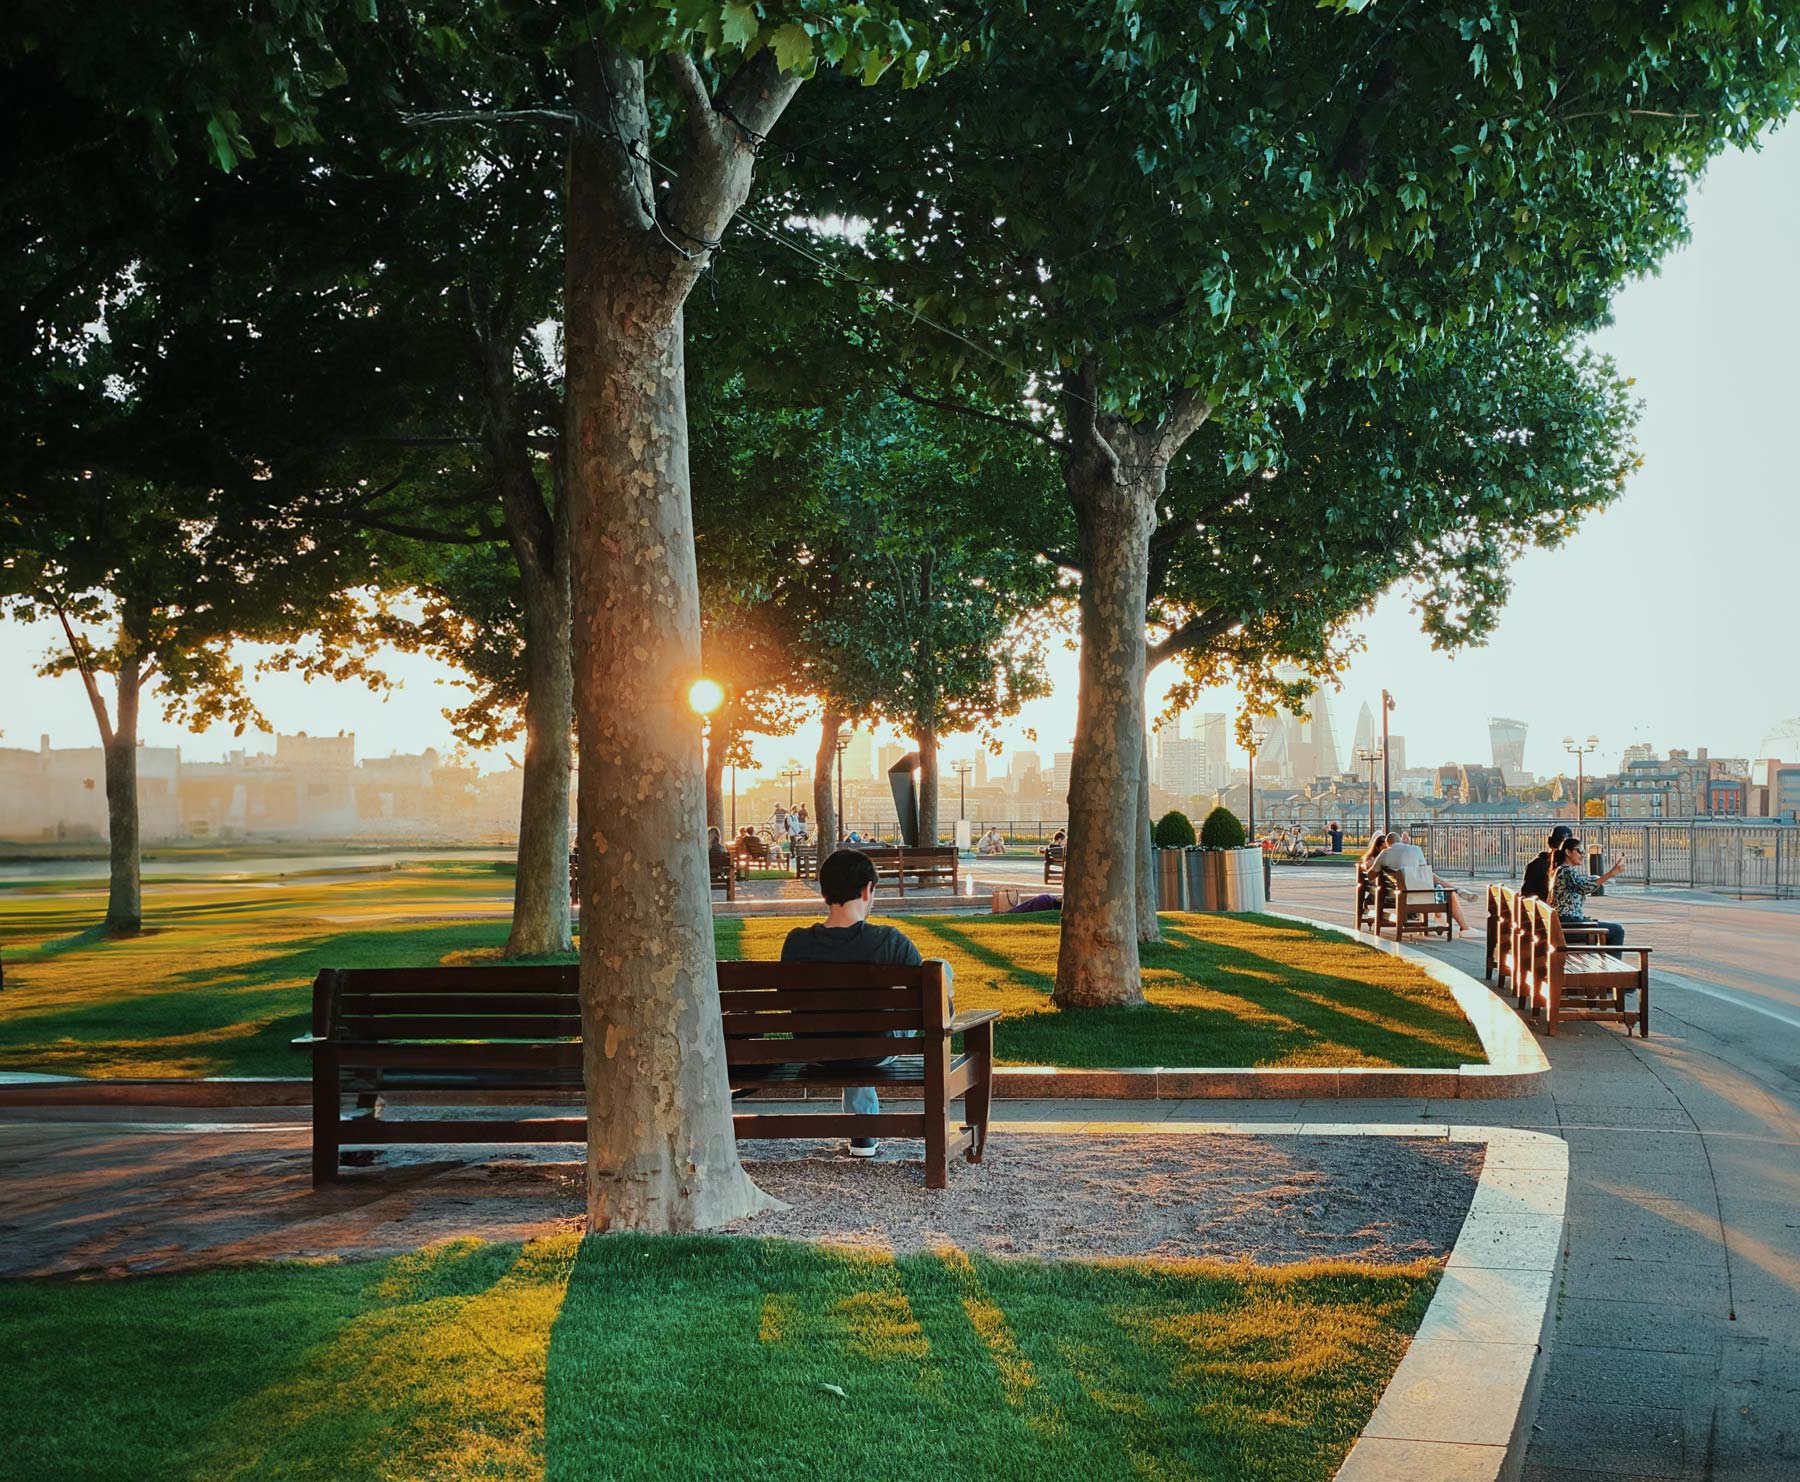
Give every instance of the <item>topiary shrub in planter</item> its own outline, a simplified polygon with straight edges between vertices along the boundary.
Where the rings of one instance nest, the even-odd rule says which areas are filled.
[[[1240,848],[1245,845],[1247,836],[1244,827],[1235,814],[1223,806],[1213,808],[1204,821],[1200,835],[1200,847],[1216,850]]]
[[[1160,848],[1192,847],[1196,842],[1196,836],[1191,820],[1181,811],[1171,810],[1155,823],[1153,829],[1153,843]]]

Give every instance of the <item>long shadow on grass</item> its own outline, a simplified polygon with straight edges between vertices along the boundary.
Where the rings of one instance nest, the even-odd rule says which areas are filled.
[[[1165,942],[1141,949],[1151,999],[1177,990],[1155,978],[1165,972],[1230,1003],[1208,1005],[1153,1002],[1141,1008],[1032,1013],[1007,1017],[999,1028],[995,1048],[1002,1061],[1093,1068],[1127,1065],[1304,1065],[1353,1062],[1414,1067],[1456,1066],[1481,1053],[1468,1024],[1457,1011],[1433,1000],[1440,990],[1421,981],[1413,997],[1398,983],[1372,983],[1354,974],[1359,956],[1389,972],[1395,964],[1367,949],[1275,919],[1257,918],[1244,923],[1274,934],[1268,941],[1274,956],[1208,938],[1195,930],[1165,923]],[[933,920],[931,929],[1009,982],[1049,994],[1054,981],[1044,972],[1024,969],[984,941],[982,931]],[[1282,960],[1278,950],[1282,939],[1323,946],[1345,971],[1321,971]]]
[[[1021,967],[1012,959],[984,943],[965,929],[950,924],[953,917],[923,918],[935,934],[958,947],[976,961],[1006,976],[1009,980],[1049,995],[1055,987],[1053,975]]]
[[[1432,1282],[1421,1270],[1331,1274],[1307,1280],[1240,1270],[990,1260],[951,1249],[899,1257],[774,1240],[618,1236],[584,1241],[551,1340],[545,1399],[547,1475],[554,1477],[880,1477],[897,1482],[978,1475],[999,1482],[1128,1474],[1261,1478],[1281,1482],[1327,1475],[1361,1428],[1421,1313]]]
[[[150,1063],[183,1056],[213,1060],[207,1074],[306,1075],[307,1067],[288,1042],[309,1023],[311,981],[321,968],[433,965],[452,952],[499,944],[505,928],[493,922],[461,922],[432,927],[399,926],[315,935],[271,954],[228,966],[214,965],[190,969],[149,985],[133,983],[129,940],[111,945],[121,983],[131,990],[114,996],[18,1009],[0,1020],[0,1058],[16,1069],[27,1066],[30,1051],[56,1049],[58,1070],[71,1069],[66,1043],[109,1047],[113,1059]],[[221,1036],[232,1026],[245,1026],[242,1036]]]

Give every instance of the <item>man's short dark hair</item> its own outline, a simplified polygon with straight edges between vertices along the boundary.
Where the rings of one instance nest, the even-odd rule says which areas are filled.
[[[1573,836],[1573,830],[1567,826],[1559,824],[1553,827],[1547,838],[1546,847],[1553,851],[1557,850],[1560,844],[1566,839]]]
[[[857,899],[866,887],[875,883],[878,877],[875,865],[868,855],[859,850],[845,848],[834,851],[821,866],[819,878],[821,892],[828,905],[841,905]]]

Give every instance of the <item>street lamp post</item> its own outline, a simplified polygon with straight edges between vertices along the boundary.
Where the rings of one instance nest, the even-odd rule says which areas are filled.
[[[851,727],[845,727],[840,730],[835,741],[837,781],[837,837],[840,844],[845,836],[843,756],[853,734]]]
[[[787,780],[789,794],[788,805],[791,812],[794,806],[794,783],[796,778],[802,774],[802,768],[793,760],[777,774]]]
[[[1367,764],[1369,769],[1369,838],[1375,835],[1375,776],[1374,765],[1377,760],[1385,761],[1385,750],[1362,747],[1355,751],[1357,760]]]
[[[1253,725],[1250,732],[1251,742],[1248,748],[1248,832],[1251,843],[1259,845],[1256,830],[1256,818],[1255,759],[1262,745],[1266,742],[1269,732],[1266,727]]]
[[[966,779],[973,769],[973,763],[965,759],[954,762],[952,768],[959,780],[959,819],[966,822]]]
[[[1576,757],[1578,768],[1578,791],[1576,809],[1577,833],[1579,831],[1585,818],[1585,773],[1584,762],[1585,756],[1598,748],[1597,736],[1591,735],[1582,743],[1577,743],[1573,737],[1566,735],[1563,739],[1564,750]]]
[[[1389,769],[1389,715],[1395,708],[1395,703],[1388,690],[1382,690],[1382,783],[1383,833],[1391,833],[1391,783]]]
[[[701,677],[692,683],[688,692],[688,699],[691,709],[701,716],[703,723],[703,771],[709,766],[710,756],[712,714],[721,706],[725,697],[723,687],[713,679]],[[733,781],[735,809],[735,774]],[[735,814],[732,827],[735,834]]]

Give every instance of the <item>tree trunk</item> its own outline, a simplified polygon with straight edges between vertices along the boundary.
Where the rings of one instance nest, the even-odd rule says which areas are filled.
[[[568,887],[570,843],[569,808],[572,762],[573,677],[570,653],[570,603],[567,541],[562,540],[550,574],[523,577],[526,658],[529,688],[525,700],[526,731],[513,916],[504,957],[545,956],[571,950],[571,910]]]
[[[588,1113],[588,1228],[667,1232],[710,1228],[773,1206],[742,1169],[734,1136],[714,959],[699,720],[687,705],[687,690],[700,671],[700,618],[689,488],[681,304],[700,266],[673,251],[648,215],[654,186],[642,161],[597,129],[572,134],[566,201],[566,428],[562,443],[572,520],[575,680],[581,762],[579,800],[583,918],[605,926],[581,936],[581,986]],[[701,100],[688,106],[690,129],[707,135],[685,168],[700,197],[681,184],[665,198],[671,221],[688,236],[716,241],[749,187],[749,146],[732,144],[728,120]],[[632,141],[650,137],[641,61],[595,45],[576,50],[572,104]],[[765,130],[773,118],[733,99],[746,129]],[[693,87],[702,87],[691,61],[670,62]]]
[[[568,886],[573,700],[568,504],[559,467],[552,467],[552,498],[547,505],[516,399],[514,357],[520,332],[475,310],[476,351],[483,377],[485,433],[508,540],[519,574],[527,684],[524,706],[526,733],[512,925],[503,955],[509,957],[555,955],[571,949],[571,911]]]
[[[1069,788],[1069,839],[1055,1001],[1059,1007],[1134,1006],[1144,1002],[1138,948],[1140,833],[1144,747],[1145,633],[1150,540],[1170,461],[1211,410],[1201,395],[1184,391],[1173,399],[1161,424],[1145,429],[1100,412],[1096,367],[1091,357],[1066,379],[1062,393],[1071,446],[1064,460],[1065,485],[1075,512],[1081,568],[1078,714]]]
[[[1161,941],[1157,912],[1159,896],[1149,794],[1150,776],[1147,734],[1140,734],[1141,745],[1137,792],[1137,902],[1136,907],[1137,937],[1140,944]]]
[[[939,825],[940,774],[937,735],[935,728],[921,724],[917,737],[919,760],[919,843],[921,847],[933,847],[939,842]]]
[[[109,830],[109,883],[105,930],[110,936],[134,935],[142,929],[141,844],[137,747],[141,674],[141,663],[133,657],[122,662],[117,675],[117,721],[103,737],[104,778]]]
[[[1149,540],[1156,508],[1144,489],[1114,476],[1085,476],[1071,466],[1067,484],[1075,509],[1081,562],[1079,691],[1068,800],[1069,833],[1055,1002],[1062,1007],[1142,1004],[1143,1000],[1138,945],[1139,772],[1143,741],[1144,639]]]
[[[845,721],[844,715],[827,707],[822,719],[819,748],[816,755],[814,773],[814,833],[818,843],[817,861],[820,865],[836,845],[839,829],[835,805],[836,738]]]

